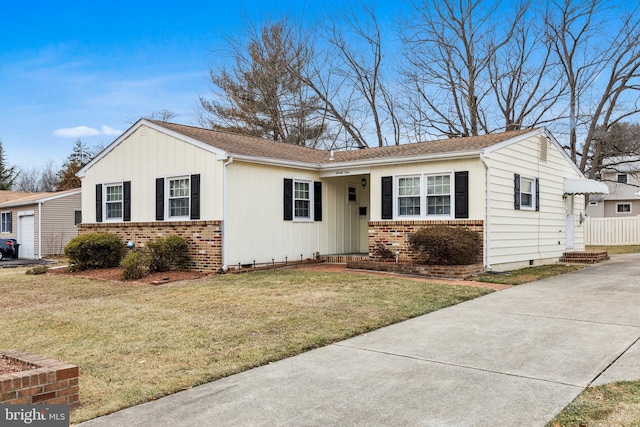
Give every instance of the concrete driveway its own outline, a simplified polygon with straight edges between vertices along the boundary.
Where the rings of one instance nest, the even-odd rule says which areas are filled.
[[[587,386],[623,379],[640,379],[640,255],[622,255],[585,270],[505,290],[278,362],[242,373],[81,424],[83,426],[270,426],[367,425],[395,426],[406,425],[445,426],[543,426]]]

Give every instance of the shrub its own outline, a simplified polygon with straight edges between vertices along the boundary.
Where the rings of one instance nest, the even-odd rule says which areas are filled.
[[[43,265],[39,266],[37,266],[27,270],[26,271],[25,273],[28,275],[36,275],[43,274],[47,272],[49,268],[47,266]]]
[[[414,233],[409,240],[409,244],[412,250],[417,254],[419,263],[433,265],[468,265],[477,262],[482,250],[482,243],[479,234],[465,227],[434,226],[434,227],[423,228]]]
[[[122,270],[121,275],[124,280],[132,280],[139,279],[151,273],[151,256],[147,253],[140,251],[130,251],[123,259],[120,264]]]
[[[64,250],[65,254],[69,259],[71,270],[81,270],[95,268],[107,268],[118,267],[124,254],[125,246],[123,242],[115,235],[108,233],[88,233],[74,237],[67,245]]]
[[[146,246],[151,257],[151,270],[155,271],[182,270],[186,268],[189,260],[188,245],[185,238],[173,235],[164,238],[160,238],[153,241],[149,241]]]
[[[375,247],[373,251],[374,256],[380,259],[384,260],[395,259],[395,255],[384,243],[380,242],[378,242]]]

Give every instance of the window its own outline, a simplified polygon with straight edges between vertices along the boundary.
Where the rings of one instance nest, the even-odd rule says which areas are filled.
[[[397,187],[398,191],[397,202],[397,212],[399,217],[406,216],[426,217],[429,216],[451,216],[452,212],[452,179],[450,174],[426,175],[402,177],[397,177]]]
[[[347,201],[350,202],[357,202],[357,186],[353,184],[348,184],[347,189]]]
[[[415,177],[402,177],[398,179],[398,216],[420,216],[420,207],[421,199],[420,195],[421,191],[420,184],[420,176]]]
[[[168,218],[180,218],[189,217],[190,211],[189,212],[190,202],[190,181],[189,177],[181,177],[177,178],[168,178]]]
[[[626,174],[617,174],[617,182],[620,183],[628,183],[628,175]]]
[[[311,203],[310,182],[306,181],[294,181],[294,219],[311,219]]]
[[[521,204],[521,209],[534,209],[534,180],[527,178],[521,178],[520,196]]]
[[[121,183],[119,184],[115,184],[105,185],[105,215],[107,220],[122,220],[123,214],[123,187]]]
[[[74,213],[74,225],[77,226],[77,225],[82,223],[82,212],[79,210],[75,210]]]
[[[618,203],[620,204],[616,204],[616,209],[617,213],[631,213],[631,204],[629,203]]]
[[[10,212],[2,212],[0,216],[0,232],[5,233],[11,233],[12,231],[12,213]]]
[[[450,215],[451,211],[451,179],[450,175],[427,176],[427,215]]]

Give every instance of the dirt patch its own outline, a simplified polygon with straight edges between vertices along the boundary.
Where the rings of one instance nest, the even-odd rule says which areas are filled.
[[[33,369],[33,367],[29,365],[23,363],[17,362],[0,357],[0,376],[3,375],[20,372],[28,370]]]
[[[96,269],[86,270],[75,272],[70,272],[65,266],[64,268],[50,269],[47,274],[59,274],[101,280],[115,281],[133,283],[147,283],[156,284],[165,283],[183,280],[192,280],[207,276],[207,274],[190,271],[173,271],[153,273],[149,275],[139,279],[128,281],[123,280],[121,275],[122,273],[122,268]]]

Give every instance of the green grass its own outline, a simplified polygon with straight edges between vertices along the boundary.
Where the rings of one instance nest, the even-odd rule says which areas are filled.
[[[623,254],[636,253],[640,253],[640,245],[620,245],[618,246],[587,246],[585,251],[606,251],[610,255]]]
[[[587,265],[573,264],[552,264],[546,265],[538,266],[507,272],[509,274],[496,274],[484,273],[474,278],[475,281],[510,285],[517,285],[543,279],[561,274],[579,270],[585,268]]]
[[[601,427],[636,427],[640,426],[640,381],[614,383],[587,389],[582,393],[546,426],[551,427],[572,427],[576,426]]]
[[[18,349],[75,364],[80,367],[80,407],[72,412],[71,421],[76,423],[254,367],[486,294],[489,289],[436,284],[376,276],[295,271],[275,271],[236,275],[214,276],[194,281],[169,283],[159,286],[90,280],[60,275],[25,275],[25,269],[0,269],[0,310],[2,317],[0,340],[3,349]]]

